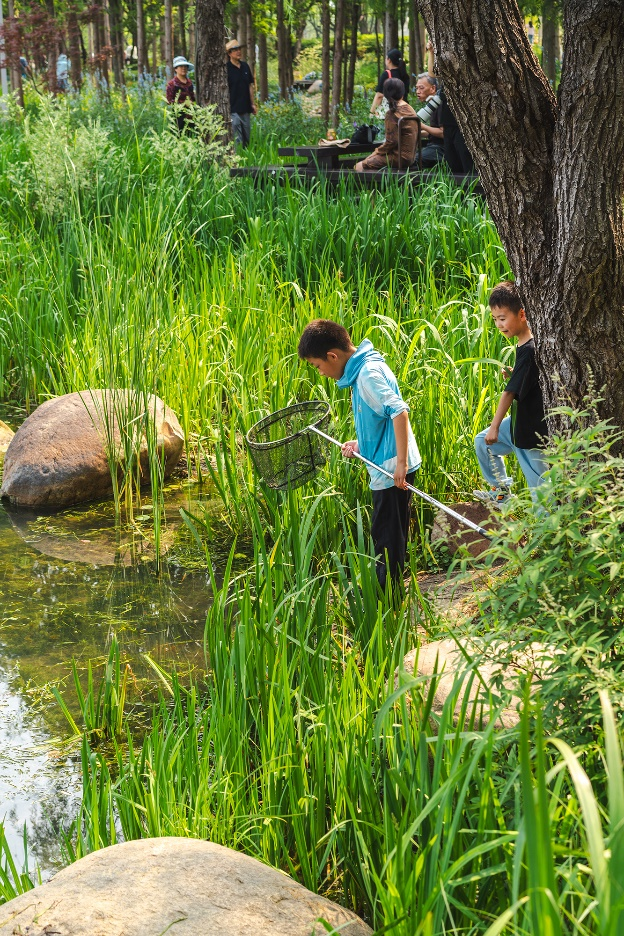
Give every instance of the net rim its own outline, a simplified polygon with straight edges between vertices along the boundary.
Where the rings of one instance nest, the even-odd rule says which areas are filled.
[[[246,442],[251,449],[258,451],[268,451],[288,444],[297,438],[308,432],[311,427],[317,426],[331,414],[330,404],[325,401],[315,400],[294,404],[280,409],[264,417],[252,426],[246,434]],[[256,442],[251,436],[280,418],[303,412],[309,409],[317,409],[323,406],[323,412],[310,424],[297,432],[278,440],[263,442]]]

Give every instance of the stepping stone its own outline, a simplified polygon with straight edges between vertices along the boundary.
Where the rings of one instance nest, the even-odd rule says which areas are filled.
[[[342,936],[372,936],[372,930],[355,914],[299,885],[286,875],[250,857],[213,843],[194,839],[168,837],[127,842],[97,851],[60,871],[51,881],[0,906],[0,936],[124,936],[243,936],[327,936],[328,929],[318,920],[323,919]]]

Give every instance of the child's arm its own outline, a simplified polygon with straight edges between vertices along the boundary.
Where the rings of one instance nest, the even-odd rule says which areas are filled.
[[[499,428],[504,418],[512,405],[514,398],[514,393],[503,391],[494,417],[485,437],[485,443],[490,446],[498,441]]]
[[[402,489],[406,489],[406,478],[408,462],[408,443],[409,415],[407,409],[397,415],[393,420],[393,424],[397,453],[397,462],[394,477],[395,486]]]

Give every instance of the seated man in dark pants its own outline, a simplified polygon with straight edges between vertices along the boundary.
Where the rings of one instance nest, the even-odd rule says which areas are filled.
[[[422,168],[432,168],[444,159],[444,131],[440,124],[440,110],[436,79],[425,72],[418,76],[416,87],[416,95],[423,106],[417,113],[422,122]]]

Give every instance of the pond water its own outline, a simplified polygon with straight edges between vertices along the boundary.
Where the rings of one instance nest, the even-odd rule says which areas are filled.
[[[89,659],[103,663],[113,632],[118,637],[123,659],[131,664],[133,699],[149,701],[153,678],[146,654],[166,668],[203,669],[203,632],[211,594],[202,554],[180,516],[180,506],[194,513],[200,500],[210,512],[211,494],[181,478],[168,484],[165,495],[165,527],[162,539],[163,564],[157,568],[150,530],[152,522],[151,504],[147,498],[130,525],[117,523],[112,502],[90,504],[51,514],[10,510],[0,502],[0,817],[15,855],[21,857],[23,825],[27,826],[30,851],[46,877],[59,864],[58,829],[73,817],[79,793],[79,751],[64,744],[69,730],[49,687],[59,685],[71,709],[77,709],[70,663],[75,659],[82,674]],[[0,415],[12,428],[22,420]]]

